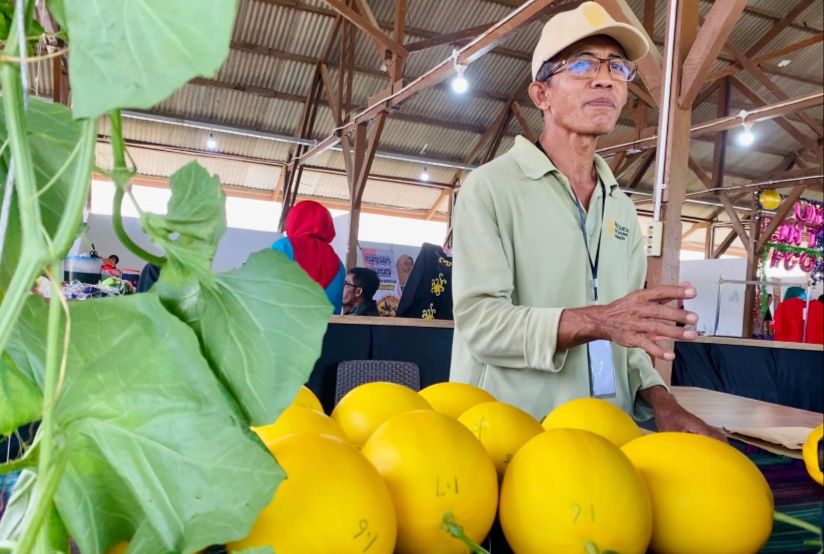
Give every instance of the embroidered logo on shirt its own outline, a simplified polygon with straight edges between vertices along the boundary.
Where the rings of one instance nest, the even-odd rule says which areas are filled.
[[[439,273],[438,278],[432,279],[431,292],[436,296],[440,296],[445,290],[445,285],[449,282],[444,278],[443,273]]]
[[[628,237],[630,229],[626,226],[622,225],[618,223],[610,217],[607,221],[607,230],[609,234],[619,240],[624,241]]]

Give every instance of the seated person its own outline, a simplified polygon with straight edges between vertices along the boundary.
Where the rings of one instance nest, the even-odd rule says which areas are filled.
[[[343,294],[345,269],[330,244],[336,235],[332,216],[326,207],[316,201],[302,201],[291,208],[287,216],[285,226],[286,236],[272,244],[273,249],[283,253],[290,259],[294,261],[316,282],[324,289],[327,297],[334,307],[334,314],[341,313],[341,298]]]
[[[380,280],[376,272],[370,269],[361,267],[354,267],[346,275],[344,282],[342,301],[344,315],[372,316],[379,316],[376,302],[372,299],[380,284]]]

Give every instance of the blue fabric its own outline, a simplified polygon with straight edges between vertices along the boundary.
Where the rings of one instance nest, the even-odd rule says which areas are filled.
[[[333,314],[339,315],[342,310],[342,298],[346,271],[344,266],[341,262],[339,270],[335,277],[325,289],[326,296],[334,308]],[[283,237],[272,244],[272,249],[284,253],[290,260],[295,261],[293,248],[291,243],[287,237]]]

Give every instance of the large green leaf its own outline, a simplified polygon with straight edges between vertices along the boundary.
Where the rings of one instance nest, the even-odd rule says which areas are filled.
[[[191,162],[171,176],[172,196],[165,216],[146,214],[141,220],[148,236],[166,251],[166,262],[155,287],[165,305],[193,328],[199,336],[202,349],[213,370],[232,393],[246,416],[255,425],[270,424],[291,401],[300,385],[306,382],[320,351],[321,344],[332,309],[323,291],[298,265],[270,249],[253,254],[242,268],[215,277],[210,268],[219,241],[225,229],[225,200],[217,178],[211,177],[197,162]]]
[[[38,387],[31,376],[24,374],[7,355],[1,355],[0,360],[0,435],[9,435],[20,426],[34,421],[40,418],[42,403],[42,396]]]
[[[211,176],[197,161],[193,161],[171,175],[170,182],[172,195],[167,208],[167,215],[144,213],[141,217],[141,224],[154,243],[163,248],[166,254],[167,262],[164,266],[167,281],[187,281],[193,277],[207,286],[214,286],[214,275],[211,270],[211,264],[221,237],[225,231],[225,195],[221,189],[217,176]]]
[[[199,300],[191,322],[199,336],[204,353],[224,382],[238,400],[249,419],[256,425],[271,423],[292,400],[298,387],[306,382],[318,357],[332,307],[320,286],[310,279],[300,267],[280,253],[267,249],[251,255],[244,266],[234,271],[219,275],[217,290],[201,288]]]
[[[70,66],[74,112],[76,117],[96,116],[116,108],[148,108],[163,100],[193,77],[214,75],[228,54],[230,39],[236,12],[236,0],[62,0],[55,9],[66,20],[71,51]]]
[[[250,431],[231,398],[214,377],[203,358],[193,331],[165,310],[154,293],[135,296],[71,303],[72,338],[65,381],[55,410],[58,444],[65,445],[68,464],[56,496],[56,505],[70,533],[84,554],[96,554],[121,541],[131,541],[130,552],[194,552],[208,545],[243,538],[261,509],[270,501],[283,473]],[[25,333],[45,334],[45,310],[37,310]]]
[[[42,189],[64,165],[72,153],[80,139],[80,123],[73,120],[70,111],[66,106],[44,102],[35,98],[30,98],[25,120],[28,140],[31,147],[38,189]],[[63,212],[71,183],[71,176],[78,162],[75,158],[57,180],[39,199],[44,228],[53,236]],[[0,289],[5,289],[19,260],[21,245],[20,225],[17,206],[16,194],[12,203],[3,255],[0,261]],[[4,108],[0,103],[0,143],[6,140],[7,136]],[[4,189],[6,181],[7,163],[0,164],[0,192]]]

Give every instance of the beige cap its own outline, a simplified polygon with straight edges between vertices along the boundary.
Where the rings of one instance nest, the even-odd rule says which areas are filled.
[[[600,4],[589,1],[583,3],[576,9],[559,13],[550,19],[544,26],[539,40],[534,50],[532,62],[532,74],[533,80],[543,64],[570,45],[585,38],[597,35],[605,35],[614,39],[622,46],[630,60],[635,61],[647,54],[649,47],[646,37],[632,25],[616,22]]]

